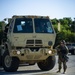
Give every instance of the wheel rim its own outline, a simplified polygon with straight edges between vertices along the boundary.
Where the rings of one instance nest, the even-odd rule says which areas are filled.
[[[10,67],[11,65],[11,60],[12,60],[10,56],[8,54],[5,58],[4,62],[6,67]]]

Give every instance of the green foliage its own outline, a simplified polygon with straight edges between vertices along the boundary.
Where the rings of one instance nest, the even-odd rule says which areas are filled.
[[[58,20],[55,18],[51,20],[53,25],[54,25],[58,24]]]
[[[75,32],[75,22],[73,21],[71,25],[70,25],[72,33],[73,32]]]
[[[56,32],[57,36],[56,37],[56,46],[61,40],[65,40],[67,42],[74,42],[75,44],[75,22],[71,20],[73,19],[70,18],[65,18],[61,19],[57,20],[59,19],[53,19],[51,20],[54,28]],[[62,30],[58,31],[58,22],[60,22],[60,29]]]
[[[62,18],[64,19],[59,19],[59,21],[61,24],[62,25],[68,25],[72,24],[72,19],[70,18]]]
[[[66,25],[65,26],[61,25],[61,31],[66,30],[70,30],[70,26]]]
[[[56,45],[60,43],[59,42],[62,40],[65,40],[67,42],[75,42],[75,33],[74,33],[69,30],[64,30],[57,33],[56,41]]]
[[[2,28],[2,23],[0,21],[0,32]]]
[[[58,25],[53,25],[54,28],[56,33],[58,32]]]
[[[3,38],[3,31],[2,27],[3,27],[7,24],[3,21],[0,21],[0,45]]]

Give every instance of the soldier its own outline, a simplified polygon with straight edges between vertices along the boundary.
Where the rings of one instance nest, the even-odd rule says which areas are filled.
[[[59,71],[58,69],[57,73],[60,72],[61,72],[62,65],[63,63],[63,71],[64,69],[63,74],[65,74],[67,67],[66,63],[68,60],[67,53],[68,55],[68,49],[65,43],[65,41],[61,41],[59,46],[56,47],[58,56],[58,67]]]

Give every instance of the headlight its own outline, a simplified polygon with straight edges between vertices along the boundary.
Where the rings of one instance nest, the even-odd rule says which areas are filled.
[[[50,46],[54,43],[51,41],[49,41],[48,44]]]
[[[20,54],[20,51],[17,51],[17,54]]]
[[[50,54],[52,54],[52,51],[50,50],[47,52]]]

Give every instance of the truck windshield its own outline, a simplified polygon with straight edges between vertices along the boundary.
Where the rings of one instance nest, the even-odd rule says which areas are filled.
[[[15,21],[14,29],[13,32],[16,33],[33,33],[33,28],[32,19],[30,18],[17,18]]]
[[[49,19],[36,18],[34,20],[35,25],[34,23],[35,27],[35,32],[38,33],[53,33],[53,29],[51,24],[49,20]]]

